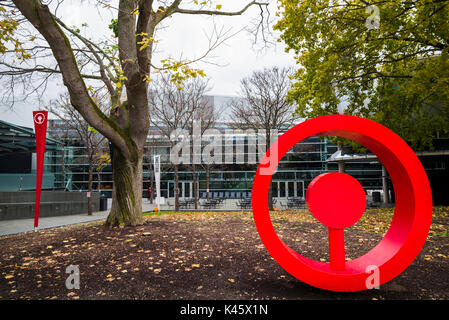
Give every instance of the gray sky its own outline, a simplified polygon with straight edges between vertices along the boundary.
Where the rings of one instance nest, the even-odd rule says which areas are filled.
[[[253,36],[243,30],[211,53],[216,58],[211,60],[223,66],[201,63],[195,66],[204,70],[210,81],[212,88],[208,95],[236,96],[239,86],[239,82],[242,77],[249,75],[252,71],[276,65],[281,66],[294,65],[293,54],[284,53],[284,45],[279,43],[262,51],[258,49],[261,45],[260,41],[254,48]],[[232,28],[231,34],[248,25],[248,21],[258,16],[260,10],[255,7],[247,11],[243,16],[231,17],[218,17],[214,18],[206,16],[176,15],[165,23],[165,27],[156,34],[157,45],[157,51],[153,59],[153,64],[168,56],[175,58],[183,57],[191,59],[202,55],[208,47],[206,34],[210,34],[214,24],[218,27]],[[69,25],[80,25],[87,22],[88,27],[83,30],[84,34],[94,39],[111,35],[108,28],[111,18],[116,16],[116,11],[99,8],[92,5],[93,1],[67,0],[58,8],[57,15]],[[24,103],[18,103],[12,111],[7,106],[0,106],[0,119],[20,125],[32,126],[32,110],[36,110],[40,106],[31,100]],[[226,11],[238,10],[251,0],[228,0],[216,2],[223,5],[221,10]],[[52,83],[46,93],[46,100],[53,99],[66,90],[61,83]],[[270,0],[270,17],[274,18],[276,1]],[[274,43],[276,35],[271,39]]]

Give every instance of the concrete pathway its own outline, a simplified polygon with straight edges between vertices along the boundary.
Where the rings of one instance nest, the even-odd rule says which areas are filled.
[[[106,219],[109,213],[109,209],[108,211],[95,212],[90,216],[86,214],[79,214],[62,216],[50,217],[44,217],[39,219],[39,223],[38,230],[62,226],[94,221],[102,220]],[[8,220],[0,221],[0,236],[20,233],[32,231],[34,230],[34,218],[30,219],[24,219]],[[153,211],[154,205],[149,203],[143,202],[142,207],[143,212]]]

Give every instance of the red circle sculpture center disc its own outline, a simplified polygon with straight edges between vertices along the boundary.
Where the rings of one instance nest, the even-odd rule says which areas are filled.
[[[402,139],[389,129],[371,120],[349,115],[329,115],[308,120],[293,127],[275,141],[265,155],[258,168],[253,182],[252,204],[255,223],[259,234],[266,248],[275,260],[289,273],[302,281],[319,288],[335,291],[359,291],[368,289],[367,282],[372,270],[377,270],[380,285],[394,278],[407,268],[419,253],[427,237],[431,222],[432,210],[432,200],[430,186],[425,172],[419,160],[413,151]],[[395,193],[396,202],[392,222],[386,234],[376,247],[358,258],[346,262],[344,270],[336,270],[331,268],[329,263],[315,261],[304,257],[287,246],[277,235],[272,225],[268,208],[268,192],[272,176],[280,159],[297,143],[311,136],[338,136],[350,139],[363,145],[374,153],[386,168],[391,178]],[[321,194],[318,199],[323,202],[331,202],[329,194]]]
[[[361,218],[366,207],[366,197],[363,188],[356,179],[347,174],[335,172],[321,174],[311,181],[306,192],[306,202],[310,212],[318,220],[327,227],[335,229],[343,229],[352,226]],[[324,197],[327,201],[322,201]]]

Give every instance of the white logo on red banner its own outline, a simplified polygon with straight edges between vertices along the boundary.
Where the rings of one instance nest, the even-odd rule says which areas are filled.
[[[41,113],[37,113],[34,115],[34,119],[35,123],[39,124],[43,124],[46,119],[45,114]]]

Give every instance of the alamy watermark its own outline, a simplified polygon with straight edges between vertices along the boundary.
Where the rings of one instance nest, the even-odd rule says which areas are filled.
[[[374,30],[372,29],[378,30],[380,27],[380,12],[379,8],[375,5],[371,5],[366,8],[365,13],[370,14],[368,18],[366,19],[365,24],[368,30]]]
[[[66,267],[65,273],[69,274],[65,282],[66,288],[69,290],[76,289],[80,289],[80,275],[79,266],[77,265],[70,265]]]
[[[267,175],[273,173],[276,168],[278,161],[278,150],[277,146],[278,130],[274,129],[270,130],[269,135],[269,139],[271,147],[267,154],[267,131],[262,129],[256,130],[252,129],[240,130],[227,129],[223,132],[217,129],[208,129],[202,132],[201,127],[201,121],[193,123],[192,132],[185,129],[177,129],[171,132],[170,139],[174,144],[170,152],[170,162],[174,164],[234,164],[255,164],[260,163],[260,174]]]
[[[380,275],[379,268],[375,265],[370,265],[366,267],[365,272],[367,274],[369,274],[365,282],[365,285],[367,289],[379,289],[380,287]]]

